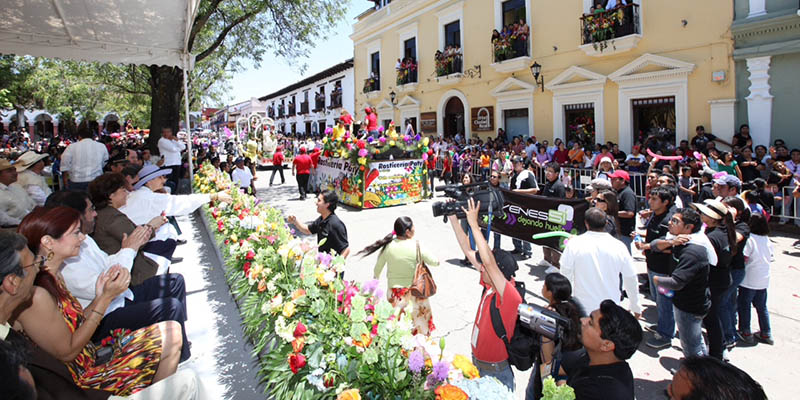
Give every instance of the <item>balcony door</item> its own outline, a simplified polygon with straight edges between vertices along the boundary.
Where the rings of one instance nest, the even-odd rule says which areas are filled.
[[[445,49],[449,46],[456,48],[461,47],[461,37],[460,20],[457,20],[448,24],[444,26],[445,42]]]

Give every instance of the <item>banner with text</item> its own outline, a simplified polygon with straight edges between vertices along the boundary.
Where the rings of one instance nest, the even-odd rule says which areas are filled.
[[[410,160],[397,160],[375,161],[369,163],[369,168],[365,178],[364,208],[374,208],[385,207],[416,202],[422,199],[422,187],[425,177],[424,162],[420,158]]]
[[[326,189],[335,191],[339,197],[340,201],[345,204],[357,207],[361,207],[361,197],[362,191],[359,185],[354,178],[358,175],[358,165],[352,164],[349,160],[340,158],[320,157],[316,171],[316,178],[321,189]]]
[[[520,194],[515,192],[503,190],[504,199],[503,215],[493,217],[492,231],[526,241],[560,250],[565,238],[555,237],[536,240],[531,239],[533,235],[551,232],[567,232],[576,235],[585,231],[584,216],[589,207],[589,203],[582,199],[566,199]]]

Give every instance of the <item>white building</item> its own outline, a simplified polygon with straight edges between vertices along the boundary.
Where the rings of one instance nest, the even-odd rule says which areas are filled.
[[[322,134],[326,128],[333,126],[343,110],[347,110],[350,114],[354,114],[354,96],[355,92],[353,58],[345,61],[263,97],[258,99],[266,104],[267,116],[274,119],[277,131],[290,134],[304,135]]]

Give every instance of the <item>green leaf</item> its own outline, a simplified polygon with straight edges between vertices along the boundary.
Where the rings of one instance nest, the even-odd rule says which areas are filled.
[[[360,339],[362,334],[367,334],[370,332],[369,331],[364,323],[356,323],[351,325],[350,331],[350,335],[354,340],[358,340]]]

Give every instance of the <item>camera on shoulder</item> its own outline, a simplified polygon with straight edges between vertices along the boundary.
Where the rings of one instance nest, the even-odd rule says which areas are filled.
[[[466,215],[461,208],[467,208],[468,201],[471,197],[476,203],[480,202],[479,216],[483,216],[487,214],[491,208],[493,214],[498,215],[501,213],[503,205],[503,197],[500,191],[492,188],[488,182],[482,182],[466,185],[461,184],[455,185],[435,186],[435,191],[440,192],[444,192],[445,196],[455,200],[455,201],[436,202],[432,205],[433,217],[456,215],[459,219],[463,219]]]

